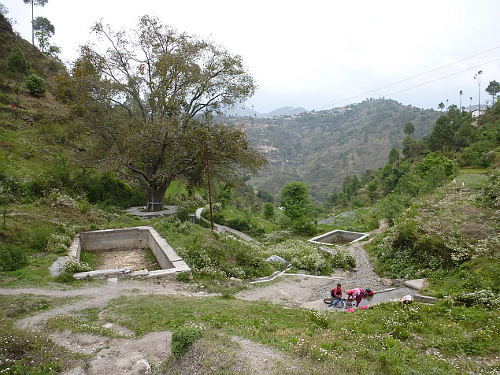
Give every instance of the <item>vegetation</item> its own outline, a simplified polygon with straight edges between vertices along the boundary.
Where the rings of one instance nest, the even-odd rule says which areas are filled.
[[[208,170],[222,181],[230,181],[240,171],[256,172],[266,161],[257,151],[253,150],[244,132],[238,127],[212,123],[212,116],[244,100],[255,92],[253,79],[245,70],[240,56],[235,56],[214,44],[173,30],[152,17],[142,16],[138,30],[127,33],[116,32],[101,23],[95,24],[93,31],[102,38],[109,48],[106,54],[99,54],[90,44],[82,47],[80,56],[74,66],[70,79],[61,81],[60,94],[70,105],[76,120],[73,127],[77,141],[86,151],[79,156],[85,165],[122,173],[130,181],[138,182],[146,195],[147,208],[152,211],[163,209],[165,193],[172,181],[181,178],[194,186],[202,181]]]
[[[403,105],[393,100],[369,98],[360,103],[353,104],[340,108],[265,119],[222,117],[221,122],[245,123],[245,131],[254,146],[264,152],[268,160],[268,167],[250,180],[257,190],[266,190],[277,200],[283,187],[289,182],[298,181],[306,183],[310,189],[310,197],[314,205],[324,204],[332,193],[342,189],[342,182],[347,176],[362,175],[367,169],[376,170],[385,164],[391,148],[402,149],[405,135],[403,129],[410,121],[415,129],[412,135],[416,142],[427,136],[441,112]]]
[[[93,312],[101,314],[107,322],[113,322],[132,330],[137,337],[156,331],[170,330],[174,332],[172,348],[180,355],[194,342],[203,348],[203,352],[208,359],[224,341],[223,347],[230,347],[231,337],[238,336],[273,348],[286,354],[293,365],[298,366],[303,373],[330,374],[333,368],[344,374],[364,373],[369,374],[409,374],[413,373],[462,374],[471,371],[495,374],[499,367],[488,362],[500,349],[498,312],[478,307],[455,306],[447,300],[435,305],[415,304],[403,305],[393,302],[380,305],[366,311],[357,311],[353,314],[336,314],[300,309],[284,309],[276,304],[265,302],[250,302],[233,298],[217,297],[198,298],[195,304],[190,297],[145,296],[119,297],[102,310]],[[211,363],[216,373],[231,364],[229,357],[217,354],[218,363]],[[64,326],[76,331],[80,328],[76,324],[72,329],[70,325]],[[235,349],[227,349],[234,353]]]
[[[34,8],[35,5],[44,7],[48,1],[49,0],[24,0],[22,1],[26,4],[31,4],[31,13],[32,17],[31,21],[32,29],[32,44],[34,45],[35,32],[36,28],[35,27]]]
[[[297,167],[301,175],[280,176],[281,196],[276,200],[271,191],[255,188],[249,176],[234,177],[233,170],[214,167],[213,198],[216,219],[253,235],[255,241],[245,241],[230,234],[209,231],[201,224],[191,223],[189,215],[208,201],[208,193],[190,174],[170,184],[165,193],[165,202],[184,206],[174,218],[161,217],[150,221],[191,267],[193,274],[180,276],[184,287],[222,294],[194,299],[186,296],[136,295],[112,299],[107,306],[87,309],[51,318],[40,332],[21,329],[18,324],[21,318],[72,302],[54,297],[0,294],[0,374],[56,374],[86,361],[51,341],[48,332],[65,329],[108,337],[121,337],[103,325],[114,322],[128,328],[138,337],[153,331],[172,330],[172,356],[165,363],[180,361],[198,348],[207,354],[206,366],[216,373],[230,373],[235,357],[218,355],[234,349],[235,335],[280,351],[297,364],[300,373],[432,374],[499,373],[500,342],[500,253],[500,157],[500,105],[498,101],[475,123],[469,113],[450,105],[442,114],[411,108],[404,109],[394,101],[368,100],[346,111],[341,122],[339,113],[306,114],[292,121],[291,127],[312,125],[310,149],[324,145],[312,136],[338,126],[338,146],[348,139],[348,127],[363,115],[372,128],[350,127],[361,144],[380,141],[374,134],[394,116],[398,124],[385,139],[404,139],[402,146],[381,141],[388,162],[380,167],[366,165],[356,173],[351,167],[361,151],[331,157],[351,173],[326,193],[325,207],[318,207],[319,195],[311,197],[318,180],[309,165]],[[0,60],[0,237],[0,279],[2,289],[31,286],[78,288],[85,282],[73,281],[71,272],[89,268],[95,260],[70,261],[63,276],[53,280],[47,270],[56,259],[67,254],[70,242],[78,231],[144,225],[143,221],[122,211],[125,207],[147,203],[140,187],[123,179],[123,175],[75,163],[74,154],[87,152],[76,141],[86,140],[91,147],[100,144],[95,139],[69,138],[67,131],[87,118],[75,117],[75,110],[62,102],[76,93],[65,86],[71,80],[55,61],[9,34],[3,26]],[[231,295],[247,286],[249,281],[287,269],[315,275],[331,275],[335,268],[353,269],[355,259],[336,245],[326,252],[303,239],[311,237],[308,228],[320,231],[339,229],[368,231],[375,229],[382,218],[390,227],[366,246],[381,278],[429,278],[429,287],[422,292],[442,299],[435,305],[386,303],[350,315],[287,308],[267,302],[238,300]],[[196,125],[247,142],[241,132],[203,121],[193,116]],[[127,105],[135,115],[138,108],[127,101],[113,108],[111,119],[120,119],[130,126]],[[44,81],[46,89],[42,96],[31,95],[27,77],[33,74]],[[292,136],[283,138],[283,146],[291,156],[300,142]],[[288,120],[275,119],[267,134],[284,130]],[[91,69],[82,72],[87,79],[95,78]],[[209,146],[209,159],[216,162],[214,150]],[[91,68],[83,58],[77,68]],[[283,258],[286,263],[276,262],[273,254]],[[425,132],[422,123],[433,122]],[[109,81],[97,80],[105,89]],[[197,150],[206,157],[207,147]],[[319,162],[319,154],[310,158]],[[194,171],[202,171],[201,163]]]

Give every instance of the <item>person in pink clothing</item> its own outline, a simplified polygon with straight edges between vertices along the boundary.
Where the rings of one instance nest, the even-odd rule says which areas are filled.
[[[356,307],[358,307],[361,301],[364,296],[364,290],[360,288],[354,288],[356,289],[349,290],[348,289],[346,293],[348,297],[347,301],[352,301],[356,300]]]

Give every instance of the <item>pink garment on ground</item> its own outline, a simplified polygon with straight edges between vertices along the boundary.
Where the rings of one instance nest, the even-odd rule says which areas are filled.
[[[352,313],[356,310],[353,308],[349,308],[351,309],[347,309],[346,312],[351,313]]]
[[[362,306],[361,307],[362,310],[367,310],[368,308],[368,306],[366,305],[364,305]]]
[[[401,303],[405,302],[409,302],[413,301],[413,297],[410,295],[405,295],[405,296],[401,298],[399,302]]]

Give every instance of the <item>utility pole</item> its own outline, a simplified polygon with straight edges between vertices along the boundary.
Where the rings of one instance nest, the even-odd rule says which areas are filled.
[[[474,79],[476,79],[478,80],[479,92],[479,113],[478,117],[480,116],[481,108],[480,98],[480,94],[481,90],[480,91],[481,80],[481,76],[483,73],[481,69],[476,75],[475,73]]]
[[[213,218],[212,199],[211,191],[210,174],[209,160],[208,153],[208,142],[206,145],[206,153],[207,173],[208,180],[209,198],[210,215],[211,227],[212,232],[214,229]]]

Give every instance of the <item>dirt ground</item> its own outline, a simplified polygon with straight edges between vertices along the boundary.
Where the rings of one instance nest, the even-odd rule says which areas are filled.
[[[146,269],[150,271],[153,270],[158,269],[157,263],[150,260],[147,255],[145,250],[139,249],[133,249],[129,250],[115,250],[99,253],[99,262],[98,269],[112,269],[129,268],[135,270],[141,270]]]
[[[382,291],[369,299],[364,299],[362,303],[368,305],[387,300],[394,300],[415,292],[406,288],[391,288],[391,281],[381,279],[374,273],[367,254],[363,248],[364,242],[344,246],[357,258],[357,269],[351,272],[340,270],[330,277],[318,277],[303,275],[283,275],[270,282],[253,284],[251,288],[237,294],[235,297],[250,301],[265,300],[293,308],[306,308],[322,310],[337,313],[343,310],[331,307],[324,303],[322,297],[329,294],[331,289],[340,282],[345,290],[356,287],[369,288],[375,291]],[[94,355],[90,361],[63,374],[70,375],[147,374],[170,356],[170,347],[171,333],[167,331],[150,333],[136,340],[126,328],[107,323],[105,326],[131,338],[111,339],[95,335],[74,333],[67,331],[51,333],[51,338],[57,343],[76,353]],[[69,297],[73,296],[86,297],[72,304],[63,306],[17,321],[18,326],[25,329],[43,329],[44,323],[51,317],[72,312],[91,307],[104,308],[112,299],[125,295],[149,294],[168,295],[184,295],[197,297],[208,296],[203,292],[194,292],[188,284],[170,281],[154,282],[150,281],[109,279],[106,284],[97,287],[93,286],[76,290],[16,289],[0,289],[0,294],[19,294],[28,293],[37,295]],[[295,366],[295,359],[268,347],[237,337],[233,337],[230,344],[231,366],[235,369],[234,373],[263,374],[283,373],[283,363],[286,363],[286,374],[300,373],[300,366]],[[200,363],[204,351],[201,343],[195,343],[183,359],[174,361],[172,368],[162,374],[200,374],[205,372]]]

